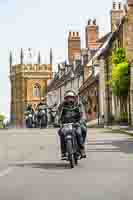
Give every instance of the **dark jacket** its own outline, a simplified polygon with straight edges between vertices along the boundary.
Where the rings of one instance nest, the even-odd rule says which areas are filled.
[[[40,102],[37,106],[37,110],[39,110],[39,111],[43,109],[46,109],[47,108],[47,104],[41,102],[41,104]]]
[[[80,122],[81,116],[80,105],[78,104],[73,104],[65,102],[61,105],[60,105],[59,109],[60,115],[60,121],[62,124],[67,123],[75,123]]]

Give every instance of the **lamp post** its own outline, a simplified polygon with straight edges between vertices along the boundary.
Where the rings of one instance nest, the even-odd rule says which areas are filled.
[[[131,72],[132,74],[131,70],[133,69],[131,69],[133,66],[133,59],[130,64],[130,69],[129,67],[130,72],[129,70],[130,81],[129,92],[129,124],[131,127],[132,123],[132,116],[131,112],[132,106],[131,107],[132,101],[131,103],[132,99],[132,96],[131,98],[132,93],[131,84],[132,84],[131,79]]]
[[[98,123],[98,127],[100,125],[100,121],[99,117],[100,119],[99,106],[99,84],[97,80],[97,83],[96,93],[97,105],[97,109]]]

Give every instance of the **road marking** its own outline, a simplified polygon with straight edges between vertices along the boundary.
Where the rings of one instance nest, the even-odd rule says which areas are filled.
[[[1,172],[0,173],[0,177],[3,177],[7,175],[12,172],[13,168],[11,167],[10,167],[6,169]]]

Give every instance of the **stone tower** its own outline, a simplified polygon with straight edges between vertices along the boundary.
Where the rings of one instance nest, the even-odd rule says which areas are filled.
[[[80,56],[81,52],[81,42],[79,32],[69,32],[68,41],[68,55],[69,65],[70,63],[71,65],[74,60],[76,56]]]
[[[86,27],[85,34],[86,48],[91,50],[92,48],[92,50],[97,48],[98,46],[97,41],[99,38],[99,27],[96,23],[96,22],[95,18],[92,22],[92,20],[88,20],[88,23]]]
[[[123,19],[124,14],[124,10],[121,2],[115,3],[117,2],[113,2],[113,7],[111,11],[111,30],[112,32],[116,30],[116,27],[120,24],[122,17]]]
[[[44,97],[46,93],[47,87],[47,81],[51,79],[52,77],[52,66],[49,64],[39,64],[41,63],[33,64],[24,64],[23,60],[24,56],[23,51],[21,48],[20,59],[20,64],[12,65],[11,58],[11,54],[10,57],[10,71],[11,91],[11,123],[16,126],[21,128],[24,124],[24,112],[28,103],[32,104],[34,108],[40,101],[41,97]]]

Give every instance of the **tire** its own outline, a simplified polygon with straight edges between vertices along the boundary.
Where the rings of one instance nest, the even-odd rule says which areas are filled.
[[[70,160],[70,167],[71,169],[74,168],[75,163],[74,156],[72,153]]]
[[[77,153],[75,153],[74,156],[75,165],[78,165],[78,160]]]
[[[45,128],[47,125],[47,120],[45,115],[43,115],[41,121],[41,128]]]
[[[73,152],[73,148],[72,141],[71,140],[67,140],[66,146],[67,152],[69,156],[70,168],[74,168],[75,161]]]
[[[32,128],[32,119],[30,118],[29,117],[26,121],[26,127],[28,128]]]

